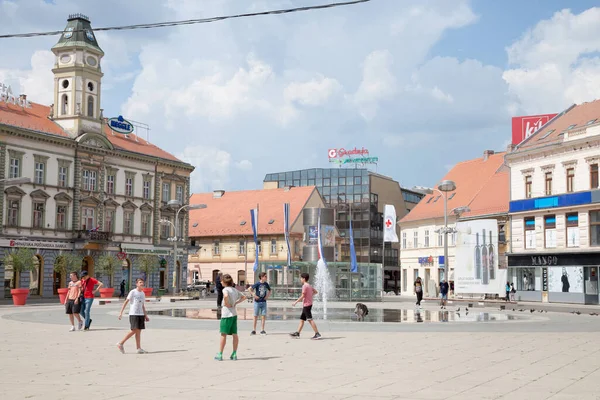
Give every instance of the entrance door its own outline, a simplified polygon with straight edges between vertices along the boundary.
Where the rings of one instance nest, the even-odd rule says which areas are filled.
[[[599,304],[598,272],[598,267],[584,267],[584,281],[585,303],[588,304]]]
[[[53,293],[54,295],[58,295],[58,289],[61,288],[61,282],[62,278],[60,272],[56,272],[56,270],[53,274]]]
[[[428,295],[429,293],[429,288],[431,276],[430,270],[431,269],[427,268],[425,270],[425,281],[424,286],[425,284],[425,290],[424,290]]]

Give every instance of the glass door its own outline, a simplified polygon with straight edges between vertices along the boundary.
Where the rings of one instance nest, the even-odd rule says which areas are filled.
[[[585,301],[586,304],[599,304],[598,274],[598,267],[594,266],[595,267],[584,267],[584,279]]]

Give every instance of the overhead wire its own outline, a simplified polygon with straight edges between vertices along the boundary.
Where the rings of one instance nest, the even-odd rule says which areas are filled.
[[[140,24],[108,27],[94,28],[93,32],[106,31],[137,30],[138,29],[149,29],[188,25],[216,22],[225,20],[270,15],[276,15],[316,10],[353,5],[369,2],[372,0],[353,0],[351,1],[315,5],[285,9],[256,12],[204,18],[144,24]],[[36,32],[13,34],[6,34],[0,35],[0,39],[19,38],[24,38],[61,35],[65,32],[62,30],[58,31]],[[75,30],[71,32],[81,32],[85,30]]]

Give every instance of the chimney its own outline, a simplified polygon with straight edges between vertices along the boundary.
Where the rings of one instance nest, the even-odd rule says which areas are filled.
[[[213,193],[213,198],[221,198],[225,193],[225,191],[223,190],[214,190]]]
[[[516,146],[517,145],[515,145],[511,143],[511,144],[508,145],[506,150],[507,152],[508,153],[509,153],[515,150]]]
[[[285,186],[284,188],[285,193],[286,192],[290,191],[293,187],[296,187],[293,185],[289,186]]]
[[[494,151],[492,150],[485,150],[483,154],[483,160],[486,161],[488,160],[489,156],[494,154]]]

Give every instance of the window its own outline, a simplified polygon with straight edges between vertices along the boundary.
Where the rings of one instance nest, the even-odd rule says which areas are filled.
[[[184,221],[184,217],[180,218],[177,227],[178,227],[178,231],[177,235],[179,238],[183,238],[185,237],[184,232],[185,228]]]
[[[180,204],[184,204],[183,197],[183,187],[179,185],[177,186],[176,187],[176,199],[179,203]]]
[[[67,115],[68,113],[68,98],[66,94],[63,94],[62,98],[61,107],[61,115]],[[68,85],[68,81],[63,81],[63,88],[64,86],[64,82],[67,82],[67,87]]]
[[[60,230],[66,230],[67,228],[67,222],[66,224],[67,218],[67,207],[63,205],[58,205],[57,208],[57,217],[56,228]]]
[[[124,220],[123,233],[128,234],[133,234],[133,222],[134,216],[132,211],[125,211],[124,214]]]
[[[527,198],[531,198],[532,196],[532,177],[531,175],[527,175],[525,178],[525,197]]]
[[[362,183],[362,179],[359,175],[358,177],[354,177],[354,185],[361,185]]]
[[[82,177],[82,186],[83,190],[88,191],[96,191],[96,185],[97,171],[89,170],[85,169],[87,170],[83,170]]]
[[[241,255],[244,255],[245,253],[245,241],[240,241],[239,244],[239,249],[238,253]]]
[[[418,248],[418,231],[414,231],[413,236],[413,248]]]
[[[40,202],[34,202],[33,205],[33,228],[43,228],[44,226],[44,203]]]
[[[600,211],[590,211],[589,215],[590,233],[590,246],[600,246]]]
[[[35,163],[35,173],[34,182],[37,184],[44,184],[45,178],[44,180],[45,174],[45,163],[40,161],[36,162]]]
[[[17,158],[10,158],[9,177],[10,178],[19,178],[20,176],[20,163],[21,159]]]
[[[214,241],[213,244],[213,255],[219,255],[220,253],[220,242],[218,241]]]
[[[115,175],[113,174],[111,174],[107,176],[107,194],[115,195]]]
[[[324,178],[323,181],[323,186],[329,186],[331,185],[331,181],[330,178]]]
[[[129,175],[126,177],[125,184],[125,195],[131,197],[133,196],[133,177]]]
[[[437,233],[437,237],[438,241],[437,245],[438,247],[442,247],[443,245],[443,234],[440,229],[440,232]]]
[[[407,236],[406,232],[403,232],[402,235],[402,248],[405,249],[407,248]]]
[[[64,166],[59,166],[58,177],[58,186],[61,187],[67,187],[68,185],[68,167]]]
[[[151,236],[150,230],[151,222],[151,214],[149,213],[143,213],[142,216],[142,229],[141,234],[144,236]]]
[[[105,231],[113,233],[114,231],[115,214],[115,210],[109,209],[108,208],[105,212],[105,220],[104,229]]]
[[[545,193],[547,196],[552,195],[552,172],[546,172],[545,175]]]
[[[590,185],[591,189],[595,189],[599,188],[598,164],[593,164],[591,165],[590,166]]]
[[[19,226],[19,219],[20,201],[18,200],[10,200],[8,201],[7,224],[8,226],[15,227]]]
[[[143,185],[143,198],[146,199],[150,199],[150,183],[152,183],[148,180],[144,180]]]
[[[570,213],[566,214],[567,238],[567,247],[579,247],[580,235],[578,223],[578,213],[576,212],[574,213]]]
[[[424,246],[425,248],[429,247],[429,230],[425,230],[425,237]]]
[[[164,202],[168,202],[170,199],[170,183],[163,183],[162,197],[162,201]]]
[[[567,169],[567,175],[566,180],[567,180],[566,184],[567,188],[567,192],[569,192],[569,193],[574,191],[574,183],[575,169],[571,167]]]
[[[454,232],[450,235],[451,239],[451,246],[455,246],[456,244],[456,237],[457,233],[455,232]]]
[[[90,230],[95,228],[95,209],[93,208],[87,207],[83,207],[82,210],[82,222],[81,220],[83,230]]]
[[[92,96],[88,96],[87,105],[87,115],[88,117],[93,118],[94,116],[94,101]],[[93,86],[92,87],[93,89]]]
[[[556,219],[555,215],[548,215],[544,216],[544,220],[545,242],[545,248],[556,248]]]
[[[276,255],[277,253],[277,241],[274,239],[272,239],[271,242],[270,250],[271,255]]]
[[[535,217],[528,217],[524,219],[525,229],[525,249],[535,249],[536,245],[535,226]]]
[[[262,249],[261,242],[259,239],[257,243],[258,249],[258,253],[261,254],[262,254]]]
[[[171,225],[169,222],[167,222],[161,225],[161,238],[165,239],[170,237],[170,233]],[[171,218],[165,217],[167,218],[163,218],[167,221],[171,221]]]

